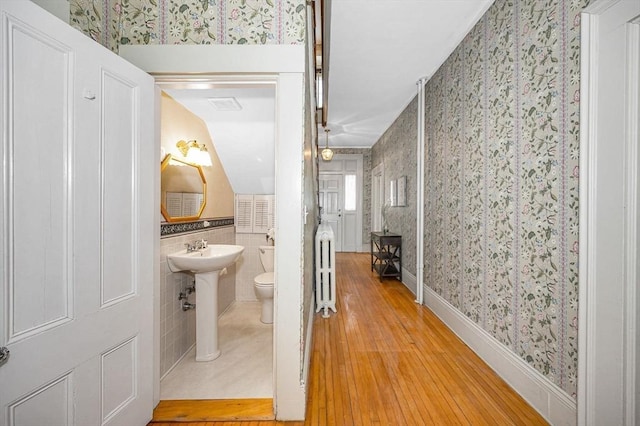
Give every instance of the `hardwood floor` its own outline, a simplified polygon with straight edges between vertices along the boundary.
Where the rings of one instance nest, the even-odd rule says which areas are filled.
[[[413,295],[396,279],[379,280],[370,270],[369,254],[338,253],[336,257],[337,279],[337,313],[326,319],[317,313],[314,323],[314,336],[306,422],[239,421],[187,423],[197,426],[338,425],[546,425],[545,420],[538,414],[459,339],[427,308],[415,304]],[[153,426],[168,425],[172,423],[152,422]]]

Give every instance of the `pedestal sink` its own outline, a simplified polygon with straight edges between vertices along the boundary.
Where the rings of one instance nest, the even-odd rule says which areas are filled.
[[[170,270],[174,272],[187,271],[195,273],[196,287],[196,361],[210,361],[216,359],[220,354],[218,347],[218,283],[220,271],[234,263],[244,250],[244,246],[234,245],[221,245],[213,244],[204,249],[189,252],[185,249],[178,252],[167,255],[167,262]]]

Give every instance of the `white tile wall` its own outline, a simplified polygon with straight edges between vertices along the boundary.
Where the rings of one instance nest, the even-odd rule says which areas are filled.
[[[172,273],[167,266],[166,255],[183,249],[185,243],[205,238],[210,244],[236,244],[234,226],[229,226],[176,236],[162,238],[160,244],[160,352],[160,359],[161,377],[165,375],[176,363],[195,343],[195,310],[182,311],[181,303],[178,299],[179,293],[194,282],[193,276],[185,273]],[[227,268],[229,273],[221,276],[219,283],[218,302],[219,314],[223,313],[235,299],[236,289],[236,275],[235,266]],[[195,293],[190,295],[189,302],[195,303]]]
[[[264,272],[263,268],[260,261],[258,251],[258,246],[268,245],[265,234],[250,234],[238,233],[236,236],[236,243],[245,247],[242,260],[236,262],[236,292],[235,297],[237,301],[253,301],[257,300],[254,290],[254,278],[258,275]]]

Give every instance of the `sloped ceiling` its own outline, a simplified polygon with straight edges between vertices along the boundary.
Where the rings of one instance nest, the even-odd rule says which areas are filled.
[[[183,105],[206,123],[215,148],[234,192],[238,194],[273,194],[275,190],[275,92],[274,86],[239,85],[231,88],[197,89],[164,89],[170,96]],[[234,111],[221,111],[214,108],[208,99],[227,99],[232,98],[236,100],[241,109]]]
[[[430,77],[446,59],[493,2],[493,0],[331,0],[328,107],[327,126],[330,130],[329,145],[333,147],[371,147],[400,114],[416,94],[416,81],[422,77]]]

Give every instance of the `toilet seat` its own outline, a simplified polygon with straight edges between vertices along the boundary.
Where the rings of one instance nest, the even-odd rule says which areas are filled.
[[[265,272],[255,277],[254,281],[256,286],[273,286],[274,282],[274,272]]]

